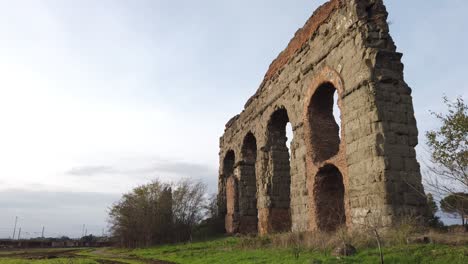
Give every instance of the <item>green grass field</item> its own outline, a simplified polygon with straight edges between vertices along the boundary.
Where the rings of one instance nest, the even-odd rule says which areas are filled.
[[[125,250],[111,250],[115,254],[120,254],[133,255],[147,259],[155,259],[171,261],[182,264],[221,263],[225,264],[234,263],[304,263],[308,264],[315,263],[379,263],[379,254],[377,249],[358,251],[358,255],[338,259],[330,255],[330,252],[319,252],[310,250],[269,248],[251,249],[239,248],[239,239],[235,238],[227,238],[206,242],[202,242],[198,243],[163,246],[145,249]],[[468,246],[460,246],[456,247],[452,246],[434,245],[410,245],[406,246],[384,248],[384,255],[385,263],[441,263],[458,263],[463,264],[468,263]]]
[[[97,253],[102,252],[102,249],[88,248],[78,248],[74,249],[66,248],[56,248],[52,249],[32,249],[10,250],[0,250],[0,263],[3,264],[78,264],[140,264],[147,263],[147,261],[142,261],[122,258],[109,256],[103,256]],[[96,252],[92,254],[91,252]]]
[[[0,263],[5,264],[98,264],[100,263],[91,259],[79,259],[75,258],[73,259],[65,258],[49,259],[41,260],[19,259],[11,258],[13,259],[0,259]]]
[[[0,264],[87,264],[114,263],[118,264],[125,263],[132,264],[163,263],[156,260],[168,261],[175,263],[199,264],[204,263],[214,264],[247,263],[279,263],[283,264],[294,263],[314,264],[337,263],[379,263],[379,254],[377,249],[358,249],[358,253],[351,257],[338,257],[331,256],[330,252],[307,250],[298,248],[284,249],[276,248],[270,245],[252,248],[246,247],[242,242],[242,238],[223,238],[210,241],[186,244],[170,245],[141,249],[118,249],[114,248],[98,249],[79,249],[65,256],[58,254],[58,258],[36,260],[23,258],[28,256],[28,251],[22,251],[22,254],[10,255],[3,252],[0,256]],[[404,245],[384,248],[384,257],[385,263],[404,263],[413,264],[418,263],[463,264],[468,263],[468,246],[452,246],[429,244],[423,245]],[[40,251],[35,250],[31,252],[33,256],[40,256]]]

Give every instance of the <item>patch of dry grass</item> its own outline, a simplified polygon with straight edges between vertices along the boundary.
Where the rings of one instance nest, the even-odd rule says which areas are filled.
[[[432,243],[439,244],[449,245],[460,246],[468,245],[468,233],[466,232],[452,233],[443,232],[439,232],[435,230],[432,230],[427,233],[427,235]]]
[[[377,245],[377,240],[373,229],[367,228],[348,230],[344,228],[332,233],[321,232],[317,231],[313,232],[298,232],[273,234],[260,237],[252,236],[239,237],[238,247],[245,249],[276,248],[288,248],[300,250],[314,250],[324,252],[329,252],[335,248],[344,244],[350,244],[357,248],[362,249],[375,248]],[[468,233],[450,233],[424,228],[409,221],[403,221],[391,229],[379,230],[380,242],[384,247],[400,246],[417,243],[430,243],[448,245],[464,246],[468,245]]]

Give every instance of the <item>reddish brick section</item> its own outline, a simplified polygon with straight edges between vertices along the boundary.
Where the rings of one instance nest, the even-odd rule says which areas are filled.
[[[233,175],[227,179],[226,187],[227,207],[227,213],[225,217],[226,229],[227,233],[233,234],[238,232],[239,228],[238,211],[238,190],[237,181]]]
[[[274,79],[278,73],[288,62],[295,54],[299,50],[304,46],[317,30],[330,16],[334,11],[340,8],[343,4],[343,0],[331,0],[318,8],[309,19],[304,26],[297,31],[294,36],[289,43],[285,50],[281,52],[277,58],[272,62],[264,78],[263,84],[269,80]]]
[[[289,209],[273,208],[264,208],[259,210],[259,216],[258,220],[259,222],[258,233],[261,235],[270,234],[268,233],[286,232],[290,231],[291,222],[290,211]]]

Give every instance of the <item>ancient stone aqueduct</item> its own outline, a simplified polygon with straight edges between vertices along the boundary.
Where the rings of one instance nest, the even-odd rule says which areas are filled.
[[[220,140],[219,213],[225,217],[225,225],[227,233],[256,233],[263,234],[286,231],[312,231],[317,230],[332,231],[342,225],[352,228],[371,223],[383,227],[390,226],[403,217],[424,215],[425,202],[419,165],[415,153],[418,133],[412,105],[411,90],[404,80],[401,60],[402,54],[397,52],[386,21],[388,15],[382,0],[330,0],[316,11],[303,27],[299,29],[287,47],[271,64],[257,92],[248,100],[243,111],[228,122],[224,134]],[[334,97],[335,93],[340,111],[341,126],[333,116]],[[289,152],[287,146],[286,123],[292,124],[293,136]]]

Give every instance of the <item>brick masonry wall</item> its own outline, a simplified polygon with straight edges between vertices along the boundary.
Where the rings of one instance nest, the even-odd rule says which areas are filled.
[[[381,0],[331,0],[316,11],[303,28],[298,31],[288,46],[271,65],[259,89],[247,102],[243,111],[227,123],[224,135],[220,139],[219,212],[225,216],[229,197],[237,197],[239,217],[226,217],[226,228],[242,226],[245,232],[258,232],[263,234],[288,230],[305,231],[336,228],[336,224],[344,224],[350,228],[357,227],[370,222],[383,227],[390,226],[406,216],[424,216],[425,203],[419,167],[415,154],[418,133],[412,105],[411,90],[404,81],[401,58],[390,36],[386,20],[387,13]],[[343,194],[336,211],[342,222],[326,220],[331,213],[320,206],[326,197],[340,190]],[[226,188],[232,186],[225,168],[228,153],[235,155],[232,175],[240,184],[236,194],[227,196]],[[338,103],[341,113],[341,125],[340,136],[330,112],[333,92],[338,93]],[[250,133],[255,138],[257,150],[255,163],[251,159],[251,155],[243,151],[246,136]],[[286,137],[282,129],[287,121],[293,126],[293,138],[289,155],[286,148]],[[339,184],[323,182],[330,179],[341,179]],[[253,171],[256,177],[255,186],[252,182]],[[251,206],[256,202],[256,212]]]

